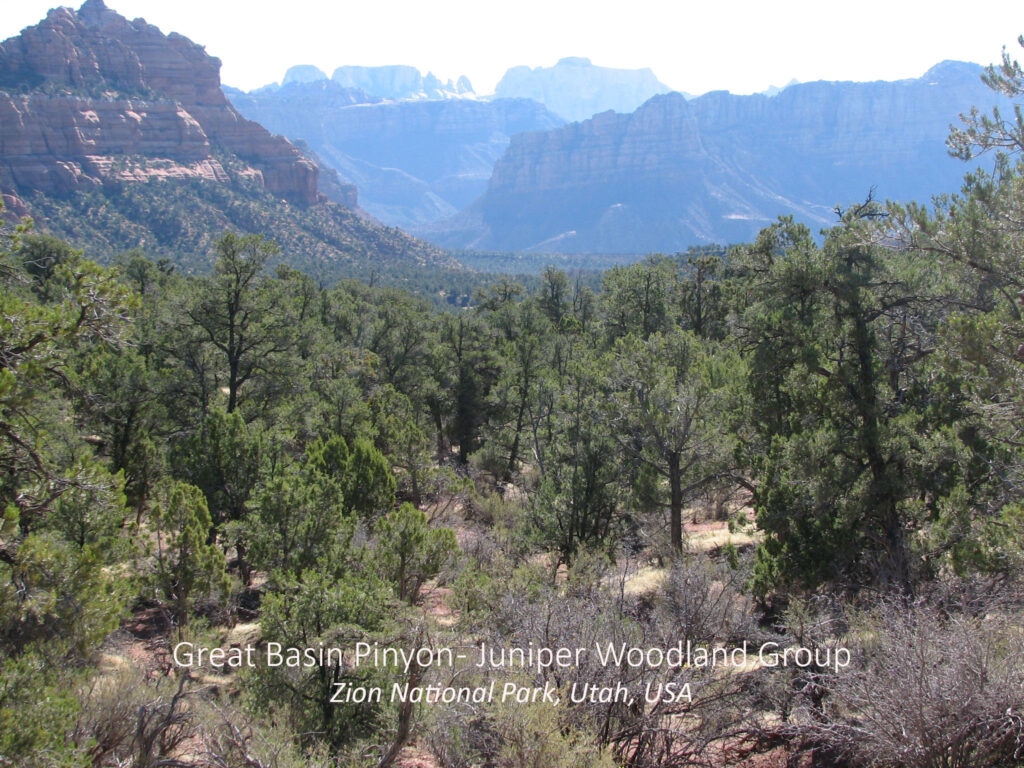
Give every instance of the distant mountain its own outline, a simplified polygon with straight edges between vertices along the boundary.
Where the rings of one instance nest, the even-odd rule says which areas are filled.
[[[304,141],[329,165],[336,170],[343,181],[357,185],[361,207],[390,225],[406,227],[425,224],[453,215],[484,192],[497,159],[503,154],[513,133],[554,128],[565,122],[536,102],[521,99],[384,101],[357,88],[343,86],[333,79],[305,83],[295,82],[273,91],[263,90],[247,94],[229,89],[228,96],[242,114],[291,139]]]
[[[474,93],[471,83],[465,76],[461,76],[454,83],[451,79],[444,83],[431,73],[423,76],[418,69],[408,66],[395,65],[374,67],[356,66],[343,66],[335,69],[331,79],[343,87],[359,89],[371,95],[387,99],[403,100],[408,99],[442,99],[472,97]]]
[[[291,83],[305,83],[328,79],[326,74],[317,67],[310,65],[297,65],[288,69],[282,81],[282,85],[287,85]]]
[[[774,96],[791,86],[799,84],[799,80],[795,79],[791,79],[785,86],[770,86],[760,93],[765,96]]]
[[[748,241],[780,215],[791,214],[816,228],[834,222],[834,206],[860,201],[874,188],[879,198],[928,201],[936,193],[956,191],[966,167],[948,156],[944,142],[950,125],[973,105],[986,110],[999,100],[980,80],[981,66],[943,61],[920,78],[895,82],[817,82],[792,85],[774,95],[738,96],[716,91],[690,101],[678,94],[657,95],[630,115],[607,113],[554,130],[516,136],[496,166],[485,195],[456,217],[418,232],[441,245],[497,250],[543,250],[567,253],[638,253],[681,250],[698,243]]]
[[[52,9],[43,22],[0,44],[0,186],[9,214],[33,214],[40,228],[68,237],[99,259],[137,246],[197,269],[210,262],[210,243],[227,227],[266,234],[280,241],[289,259],[325,276],[357,272],[372,263],[453,264],[452,259],[438,249],[328,201],[319,188],[318,166],[291,143],[239,115],[221,91],[218,61],[193,42],[174,33],[167,35],[140,19],[130,22],[97,0],[89,0],[76,12],[67,8]],[[356,191],[329,177],[326,185],[335,197],[352,205]]]
[[[520,66],[509,69],[498,83],[495,92],[495,98],[529,98],[542,103],[555,113],[570,121],[579,121],[608,110],[624,113],[630,113],[653,96],[673,90],[657,80],[651,69],[628,70],[594,66],[588,58],[570,57],[561,59],[555,66],[549,68]]]

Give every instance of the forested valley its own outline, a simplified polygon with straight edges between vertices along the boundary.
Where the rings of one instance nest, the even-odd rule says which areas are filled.
[[[214,273],[189,276],[135,251],[106,266],[28,224],[4,230],[0,275],[0,765],[244,768],[388,765],[464,767],[878,766],[940,768],[1019,765],[1024,756],[1024,320],[1024,121],[974,114],[950,136],[951,147],[965,157],[988,151],[992,170],[968,176],[961,194],[923,205],[854,201],[823,236],[783,218],[743,246],[698,249],[607,270],[597,291],[551,267],[531,286],[489,278],[466,308],[441,307],[404,289],[349,280],[325,286],[278,260],[278,245],[258,236],[228,232],[216,240]],[[602,663],[594,648],[667,649],[750,649],[745,664]],[[591,649],[568,663],[474,664],[480,649]],[[500,692],[487,701],[395,701],[392,687],[487,688]],[[396,653],[386,663],[355,663],[356,649],[465,649],[467,660],[449,665]],[[342,648],[346,652],[311,665],[267,664],[271,648]],[[1022,69],[1006,56],[988,83],[1018,100],[1024,95]],[[555,692],[560,704],[499,695],[508,685]],[[804,649],[777,665],[757,651]],[[253,664],[224,663],[247,648],[255,649]],[[379,702],[342,694],[385,690]],[[577,695],[589,686],[628,696]]]

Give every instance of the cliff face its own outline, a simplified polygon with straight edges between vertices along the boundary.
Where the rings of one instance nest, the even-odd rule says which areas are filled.
[[[423,234],[445,245],[494,249],[529,249],[574,252],[636,253],[679,250],[698,243],[747,241],[780,215],[790,214],[818,229],[835,221],[833,207],[863,200],[873,187],[878,198],[927,200],[936,193],[956,191],[966,167],[948,156],[944,142],[950,124],[973,105],[986,109],[998,100],[980,81],[980,66],[945,62],[917,80],[868,83],[811,83],[792,86],[772,97],[711,93],[689,102],[679,94],[657,95],[631,115],[608,113],[552,131],[517,135],[496,165],[486,193],[467,210]]]
[[[226,180],[218,153],[237,156],[248,168],[242,173],[259,177],[268,192],[305,205],[317,201],[317,167],[286,141],[238,114],[220,89],[219,60],[206,54],[202,47],[177,34],[166,35],[142,20],[129,21],[105,7],[102,0],[89,0],[76,12],[66,8],[53,9],[41,23],[0,44],[0,186],[18,191],[62,194],[99,185],[105,181],[172,176]]]
[[[496,87],[495,96],[499,98],[530,98],[542,103],[555,113],[569,120],[579,121],[608,110],[625,113],[631,112],[651,97],[672,90],[658,80],[650,69],[628,70],[595,66],[586,58],[570,57],[561,59],[555,66],[550,68],[520,66],[509,69]]]
[[[307,83],[292,83],[273,91],[263,90],[247,94],[228,90],[233,103],[243,114],[290,138],[306,142],[325,162],[337,170],[342,180],[358,186],[361,206],[380,220],[395,226],[413,226],[450,216],[484,192],[495,161],[503,154],[513,133],[554,128],[564,122],[535,102],[524,100],[466,100],[386,101],[329,80]]]

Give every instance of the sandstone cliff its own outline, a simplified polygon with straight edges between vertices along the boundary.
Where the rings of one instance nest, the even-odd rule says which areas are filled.
[[[949,157],[944,144],[949,125],[974,104],[985,110],[997,99],[980,81],[981,67],[947,61],[915,80],[867,83],[808,83],[788,87],[775,96],[711,93],[690,101],[678,94],[657,95],[629,116],[608,112],[558,130],[517,135],[496,165],[486,193],[460,215],[419,234],[449,246],[509,250],[526,249],[570,252],[637,253],[679,250],[698,243],[747,241],[779,215],[791,214],[818,229],[835,221],[833,207],[863,200],[873,187],[879,198],[928,200],[932,195],[958,189],[965,165]]]
[[[6,192],[60,194],[95,187],[107,181],[168,177],[228,180],[220,156],[236,156],[247,166],[240,173],[259,178],[268,192],[304,205],[317,201],[317,167],[288,142],[238,114],[220,89],[219,60],[208,55],[202,47],[175,33],[167,35],[140,19],[129,22],[97,0],[89,0],[77,11],[57,7],[39,24],[0,44],[0,185]]]
[[[289,68],[286,72],[281,84],[284,85],[295,82],[303,83],[310,82],[314,82],[327,79],[327,75],[317,67],[310,65],[296,65]]]

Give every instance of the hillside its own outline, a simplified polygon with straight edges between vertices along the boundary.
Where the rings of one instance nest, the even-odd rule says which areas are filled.
[[[130,22],[97,0],[88,0],[77,12],[67,8],[53,9],[41,23],[0,44],[0,184],[9,215],[33,215],[41,229],[65,236],[100,259],[133,248],[168,257],[194,269],[209,266],[209,243],[223,228],[234,227],[276,238],[286,248],[288,260],[324,275],[348,274],[380,262],[454,266],[454,261],[438,249],[380,225],[328,199],[322,191],[319,167],[290,142],[241,116],[220,90],[220,61],[177,33],[166,35],[140,18]],[[355,191],[326,178],[333,197],[352,204]]]

